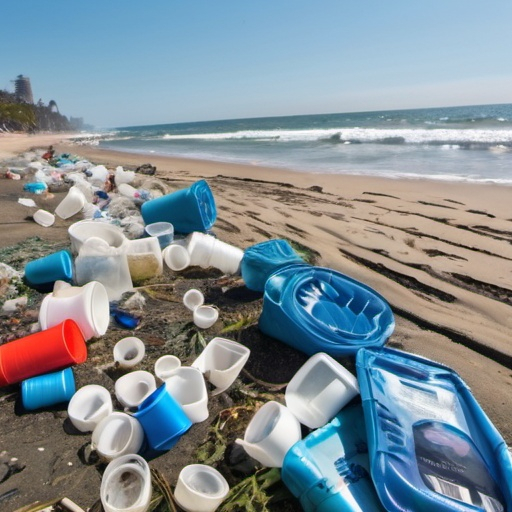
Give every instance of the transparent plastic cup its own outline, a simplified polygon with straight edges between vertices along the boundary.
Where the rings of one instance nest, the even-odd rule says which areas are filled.
[[[172,224],[168,222],[157,222],[145,226],[145,231],[148,236],[157,238],[161,249],[165,248],[173,241],[174,235],[174,228]]]

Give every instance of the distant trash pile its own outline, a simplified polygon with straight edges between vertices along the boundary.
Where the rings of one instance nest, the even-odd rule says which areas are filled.
[[[118,167],[113,171],[65,153],[46,162],[40,158],[12,163],[5,176],[10,179],[32,176],[22,189],[33,195],[59,189],[67,193],[53,212],[37,209],[32,218],[44,228],[51,228],[57,219],[77,219],[68,229],[70,247],[27,263],[22,272],[0,263],[0,275],[8,282],[21,278],[31,287],[45,293],[39,312],[39,331],[0,346],[0,387],[20,383],[21,400],[25,410],[36,410],[66,402],[69,419],[78,431],[91,434],[92,446],[106,466],[99,495],[105,511],[148,511],[153,487],[146,455],[170,451],[191,426],[209,418],[208,398],[231,388],[250,356],[250,349],[235,341],[215,336],[190,366],[184,366],[174,354],[163,354],[156,362],[153,373],[134,369],[145,358],[145,343],[133,335],[118,340],[111,355],[116,364],[129,371],[115,382],[115,397],[123,409],[116,412],[110,391],[94,383],[76,389],[72,367],[87,360],[87,341],[105,335],[112,320],[128,330],[137,326],[138,318],[118,305],[126,293],[135,291],[133,285],[162,274],[165,265],[175,273],[192,266],[213,267],[225,274],[239,274],[249,289],[263,294],[260,331],[310,356],[286,386],[285,404],[270,400],[255,413],[238,444],[262,466],[281,468],[281,478],[306,511],[452,510],[498,512],[512,509],[512,459],[506,445],[461,378],[451,368],[384,346],[396,326],[393,314],[385,298],[366,285],[335,270],[306,264],[286,240],[268,240],[242,250],[218,239],[211,232],[218,214],[213,194],[205,179],[173,192],[152,177],[157,170],[149,164],[136,172]],[[224,476],[211,466],[195,464],[182,468],[173,493],[177,504],[186,511],[215,511],[231,492]],[[222,312],[214,305],[205,305],[202,291],[190,288],[182,298],[197,328],[212,328]],[[4,316],[13,313],[24,298],[9,296],[1,308]],[[336,360],[339,355],[356,358],[357,378]],[[34,207],[30,199],[20,198],[22,205]]]

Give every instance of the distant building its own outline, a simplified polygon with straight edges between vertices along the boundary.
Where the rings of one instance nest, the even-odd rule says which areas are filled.
[[[15,85],[15,94],[18,100],[31,104],[33,104],[33,95],[30,80],[29,78],[22,75],[18,75],[17,79],[14,81]]]

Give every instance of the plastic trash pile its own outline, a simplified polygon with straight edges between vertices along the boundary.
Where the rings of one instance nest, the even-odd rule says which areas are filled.
[[[122,409],[116,410],[109,390],[92,382],[76,390],[72,367],[87,359],[87,340],[106,334],[112,317],[122,326],[133,329],[138,320],[116,305],[136,284],[161,274],[165,265],[176,273],[190,266],[215,267],[225,274],[240,274],[247,287],[264,295],[259,330],[311,356],[286,386],[285,404],[270,400],[257,410],[237,444],[263,466],[281,468],[281,478],[306,511],[452,510],[498,512],[512,509],[512,459],[506,445],[460,377],[447,367],[383,346],[394,330],[394,318],[387,301],[370,287],[332,269],[306,264],[285,240],[269,240],[243,250],[217,239],[210,232],[217,214],[214,196],[204,179],[173,193],[151,181],[135,187],[136,174],[118,167],[115,171],[63,154],[50,165],[34,161],[28,170],[34,178],[24,188],[35,195],[67,183],[68,193],[53,212],[37,210],[33,217],[41,226],[52,227],[56,216],[66,220],[81,214],[84,218],[68,226],[70,247],[29,262],[21,274],[5,266],[0,271],[14,281],[22,277],[28,285],[46,293],[39,311],[40,331],[0,346],[0,387],[20,382],[22,403],[28,411],[68,402],[68,418],[79,432],[91,434],[91,446],[108,465],[101,480],[100,498],[105,511],[148,511],[151,495],[151,474],[146,458],[172,449],[193,424],[209,419],[208,398],[225,391],[234,383],[251,354],[248,348],[235,341],[215,336],[188,367],[172,354],[164,354],[156,361],[153,372],[135,369],[145,357],[145,344],[135,336],[124,337],[115,344],[112,359],[127,372],[115,381],[115,396]],[[228,482],[214,467],[196,463],[182,468],[173,495],[184,511],[215,511],[230,492]],[[208,329],[219,319],[216,305],[205,305],[202,291],[190,288],[182,297],[197,328]],[[335,359],[338,355],[356,358],[357,378]],[[9,171],[11,180],[23,173],[14,166]],[[17,307],[6,300],[3,309]]]

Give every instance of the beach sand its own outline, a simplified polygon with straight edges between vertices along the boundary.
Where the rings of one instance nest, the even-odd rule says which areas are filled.
[[[512,188],[494,185],[411,180],[398,180],[353,176],[314,174],[250,166],[132,154],[101,150],[95,147],[73,145],[59,136],[5,137],[0,135],[0,158],[35,146],[57,145],[58,151],[76,154],[113,169],[119,164],[130,170],[148,162],[157,167],[156,178],[163,180],[172,191],[205,177],[213,192],[218,210],[214,231],[219,239],[244,249],[256,243],[273,238],[284,238],[298,243],[317,254],[317,264],[337,270],[369,285],[386,298],[395,314],[396,328],[387,344],[444,363],[459,373],[507,443],[512,444],[512,215],[511,203]],[[22,190],[23,183],[5,179],[0,194],[2,218],[0,224],[0,246],[9,246],[35,235],[50,242],[65,242],[70,221],[58,221],[50,228],[43,228],[32,221],[26,207],[17,204],[18,197],[29,197]],[[51,210],[62,198],[61,194],[48,198],[32,196],[40,207]],[[0,495],[9,489],[26,470],[0,484]],[[34,495],[27,492],[12,500],[19,506],[30,502]],[[65,478],[52,489],[59,496],[66,492]],[[69,494],[83,500],[83,492],[75,485]],[[271,372],[262,371],[258,378],[269,381]],[[258,364],[249,368],[253,375],[258,373]],[[176,473],[177,467],[169,465],[166,470]],[[93,473],[96,486],[100,477]]]

